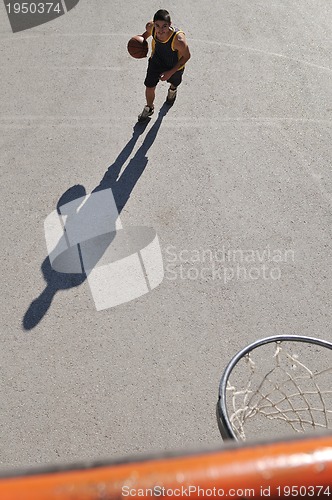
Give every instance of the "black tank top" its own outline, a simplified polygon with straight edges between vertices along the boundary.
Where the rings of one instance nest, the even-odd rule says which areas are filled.
[[[166,70],[171,69],[175,66],[179,59],[178,52],[174,48],[174,40],[178,33],[183,31],[179,29],[172,27],[173,32],[168,39],[164,42],[159,41],[156,36],[155,32],[155,28],[152,29],[152,35],[153,39],[152,44],[152,52],[151,59]]]

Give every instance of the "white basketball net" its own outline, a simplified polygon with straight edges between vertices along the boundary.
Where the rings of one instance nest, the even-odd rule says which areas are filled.
[[[298,359],[298,354],[291,353],[286,350],[286,342],[277,342],[269,345],[270,356],[263,356],[268,352],[261,348],[253,350],[240,361],[233,370],[227,385],[227,402],[231,425],[238,439],[245,440],[249,434],[270,437],[285,433],[285,428],[290,431],[301,432],[311,431],[317,429],[332,429],[332,373],[331,352],[327,349],[318,348],[320,354],[315,356],[316,347],[311,346],[306,354],[306,364],[319,366],[320,371],[311,369]],[[235,387],[235,381],[237,385],[240,379],[246,384],[243,388]],[[306,344],[298,350],[307,348]],[[275,350],[271,357],[271,348]]]

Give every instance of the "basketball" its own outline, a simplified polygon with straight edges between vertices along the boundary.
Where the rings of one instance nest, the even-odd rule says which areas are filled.
[[[130,55],[134,58],[138,59],[146,57],[148,52],[148,44],[146,40],[141,36],[140,35],[136,35],[129,40],[127,47],[127,49]]]

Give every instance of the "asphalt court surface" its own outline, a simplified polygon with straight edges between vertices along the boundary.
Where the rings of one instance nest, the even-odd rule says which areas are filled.
[[[268,335],[303,334],[332,341],[331,324],[331,213],[332,191],[331,151],[332,89],[331,4],[323,0],[229,1],[173,1],[161,6],[154,3],[80,1],[72,10],[48,23],[13,34],[4,5],[1,9],[2,90],[1,95],[1,264],[2,288],[1,313],[1,361],[0,464],[6,467],[122,457],[155,452],[215,447],[222,444],[214,416],[220,375],[231,356],[248,343]],[[113,307],[97,311],[87,280],[80,275],[65,276],[50,269],[44,231],[44,221],[62,202],[85,196],[107,187],[116,192],[122,227],[151,227],[158,236],[164,264],[164,281],[148,293]],[[129,37],[144,31],[145,24],[160,6],[170,11],[174,24],[185,31],[192,54],[175,105],[169,110],[163,106],[168,85],[158,84],[155,113],[148,125],[137,127],[136,120],[145,103],[143,84],[147,60],[133,60],[125,50]]]

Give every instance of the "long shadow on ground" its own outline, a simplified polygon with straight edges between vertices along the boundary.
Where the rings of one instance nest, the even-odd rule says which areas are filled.
[[[144,171],[148,162],[147,154],[154,142],[162,122],[169,109],[168,105],[164,104],[161,108],[155,122],[147,134],[142,144],[128,164],[124,171],[120,175],[121,169],[130,156],[139,137],[145,131],[147,123],[143,124],[136,123],[133,129],[133,134],[131,138],[122,150],[114,162],[108,169],[98,186],[91,193],[111,188],[119,215],[129,199],[136,184]],[[40,267],[46,284],[45,288],[37,298],[33,300],[25,314],[22,322],[24,330],[31,330],[40,322],[47,312],[57,292],[79,286],[86,280],[86,273],[75,274],[61,273],[52,269],[49,258],[47,256]],[[57,204],[57,210],[60,214],[60,207],[72,201],[85,195],[86,191],[83,185],[75,185],[68,189],[60,198]]]

